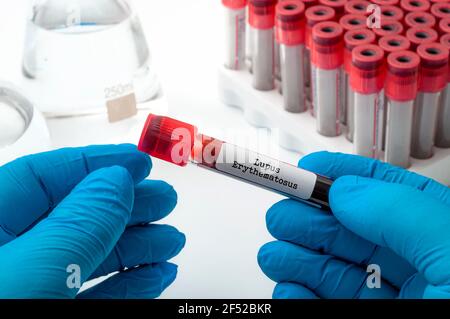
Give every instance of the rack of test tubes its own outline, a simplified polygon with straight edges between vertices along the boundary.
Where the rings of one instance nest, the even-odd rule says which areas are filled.
[[[450,1],[425,0],[222,0],[225,18],[225,61],[219,72],[219,93],[224,104],[240,108],[249,123],[256,126],[279,129],[280,146],[304,154],[321,150],[350,153],[381,160],[417,172],[450,186],[450,71],[449,62],[450,40]]]

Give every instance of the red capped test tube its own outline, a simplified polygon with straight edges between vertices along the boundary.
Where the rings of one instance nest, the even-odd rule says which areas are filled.
[[[450,148],[450,65],[447,79],[447,83],[445,88],[442,94],[440,108],[438,118],[437,130],[436,135],[435,143],[437,147],[444,148]],[[445,47],[450,51],[450,34],[446,34],[441,37],[440,42]]]
[[[343,89],[342,79],[343,53],[343,29],[338,23],[329,21],[316,24],[313,28],[313,43],[311,51],[312,73],[313,102],[317,119],[317,131],[322,135],[331,137],[341,135],[341,116],[343,104],[343,94],[341,93]]]
[[[339,20],[345,13],[345,6],[347,2],[347,0],[319,0],[319,4],[333,8],[335,12],[336,16],[336,20]]]
[[[305,29],[304,4],[297,0],[281,1],[277,6],[276,11],[276,28],[277,42],[280,46],[280,61],[284,107],[285,110],[296,113],[306,111],[305,93],[304,84],[304,35]]]
[[[383,49],[385,57],[385,63],[387,63],[387,58],[389,54],[393,52],[409,50],[411,44],[409,40],[405,36],[399,35],[389,35],[383,37],[379,39],[378,44],[381,49]],[[382,150],[385,150],[386,131],[387,121],[387,99],[383,88],[383,127],[382,146]]]
[[[439,31],[441,35],[443,35],[449,33],[450,33],[450,17],[442,19],[441,19],[439,23]]]
[[[353,142],[354,127],[354,93],[351,87],[350,82],[350,76],[352,61],[352,50],[356,47],[360,45],[369,44],[374,43],[376,38],[375,34],[369,29],[358,29],[354,30],[351,30],[345,33],[344,38],[344,80],[345,97],[344,101],[345,115],[345,122],[343,123],[346,128],[346,137],[349,141]]]
[[[449,17],[450,17],[450,3],[448,2],[440,2],[432,5],[431,8],[430,12],[438,19],[443,19]]]
[[[249,0],[249,22],[253,40],[252,52],[253,87],[258,90],[266,91],[274,89],[275,85],[274,80],[274,33],[276,0]]]
[[[350,79],[351,85],[354,92],[354,113],[355,117],[354,132],[354,150],[356,154],[371,158],[379,158],[382,146],[383,128],[383,103],[382,90],[384,85],[385,75],[384,52],[379,46],[372,44],[358,46],[352,50],[352,65]]]
[[[408,13],[411,12],[416,12],[420,11],[425,12],[429,10],[431,5],[429,1],[427,0],[401,0],[400,2],[400,6],[404,11]]]
[[[419,71],[419,77],[418,92],[415,103],[414,109],[413,130],[413,134],[411,150],[411,156],[420,159],[427,159],[433,156],[434,143],[435,139],[441,94],[447,84],[448,72],[448,65],[449,53],[447,48],[438,43],[421,44],[417,49],[417,53],[421,59]]]
[[[370,4],[370,2],[365,0],[350,0],[352,1],[348,1],[345,5],[345,13],[348,14],[358,14],[362,15],[367,16],[371,13],[367,9]]]
[[[384,36],[402,34],[404,29],[403,24],[399,21],[391,19],[382,19],[381,18],[379,27],[374,27],[370,29],[377,35],[378,39]]]
[[[402,21],[404,14],[403,10],[396,6],[390,5],[384,5],[380,6],[381,19],[387,19],[391,20]]]
[[[406,33],[406,36],[411,43],[411,49],[415,51],[420,44],[423,44],[430,43],[438,41],[438,34],[434,29],[423,27],[415,27],[408,29]]]
[[[410,157],[412,134],[412,126],[414,105],[414,101],[417,93],[418,73],[420,58],[416,53],[409,51],[398,51],[389,54],[387,60],[387,70],[385,88],[385,95],[388,100],[386,136],[385,147],[385,161],[393,165],[408,168],[411,164]]]
[[[247,0],[221,0],[225,10],[225,66],[229,69],[238,70],[243,68],[245,64],[246,32],[246,14]]]
[[[328,196],[332,181],[329,179],[258,153],[199,133],[195,126],[171,118],[150,114],[143,130],[138,147],[139,150],[157,158],[182,167],[190,163],[209,170],[289,197],[296,200],[305,201],[325,209],[329,209]]]
[[[340,18],[339,23],[344,30],[344,33],[350,30],[358,29],[362,29],[367,27],[366,20],[367,19],[365,16],[358,14],[346,14]]]
[[[405,17],[405,24],[408,28],[419,27],[424,27],[433,28],[436,24],[436,19],[434,16],[427,12],[409,12]]]
[[[312,36],[312,28],[318,23],[326,21],[330,21],[335,19],[335,11],[331,8],[326,6],[320,5],[309,7],[305,12],[306,21],[305,40],[305,52],[304,56],[305,84],[306,98],[308,106],[312,115],[314,116],[314,106],[312,102],[311,67],[311,58]]]

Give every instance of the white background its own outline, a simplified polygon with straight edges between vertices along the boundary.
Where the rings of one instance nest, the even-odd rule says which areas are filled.
[[[265,211],[282,197],[194,167],[180,168],[155,160],[151,178],[163,179],[174,185],[179,195],[179,203],[173,214],[162,222],[174,225],[187,235],[186,248],[173,261],[180,266],[177,281],[163,294],[162,298],[270,298],[274,284],[261,273],[256,258],[259,247],[266,242],[272,240],[265,227]],[[193,1],[179,0],[135,0],[134,4],[138,11],[154,57],[154,65],[161,80],[170,115],[196,124],[207,133],[213,133],[219,138],[225,138],[232,132],[242,134],[255,131],[242,118],[240,111],[226,107],[217,99],[217,69],[220,63],[222,31],[222,8],[219,0],[197,0]],[[136,142],[145,114],[140,113],[139,117],[114,125],[107,124],[105,120],[94,117],[48,121],[53,146],[57,147],[128,141]],[[0,0],[0,78],[20,85],[21,63],[27,4],[26,0]],[[296,165],[298,155],[279,149],[273,142],[267,153]],[[259,143],[268,143],[268,138],[262,138]]]

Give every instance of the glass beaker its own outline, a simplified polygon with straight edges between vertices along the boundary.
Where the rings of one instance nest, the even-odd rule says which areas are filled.
[[[67,116],[106,112],[107,103],[126,96],[133,96],[128,101],[140,103],[156,97],[159,92],[159,84],[151,65],[151,58],[146,39],[137,15],[133,9],[129,0],[31,0],[31,14],[28,23],[23,62],[24,88],[37,107],[48,116]]]

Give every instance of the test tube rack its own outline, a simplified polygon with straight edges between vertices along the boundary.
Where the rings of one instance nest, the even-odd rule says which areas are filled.
[[[241,109],[247,122],[256,127],[262,127],[270,129],[279,129],[280,146],[286,149],[303,154],[324,150],[334,152],[353,154],[353,144],[346,139],[344,135],[336,137],[326,137],[317,133],[315,119],[309,112],[297,113],[289,113],[283,109],[283,99],[278,87],[270,91],[257,91],[252,86],[252,76],[248,69],[238,70],[230,70],[221,66],[218,77],[219,95],[222,102],[227,105]],[[412,159],[410,170],[420,174],[434,179],[446,185],[450,185],[450,149],[435,148],[435,154],[431,159],[423,160]]]

